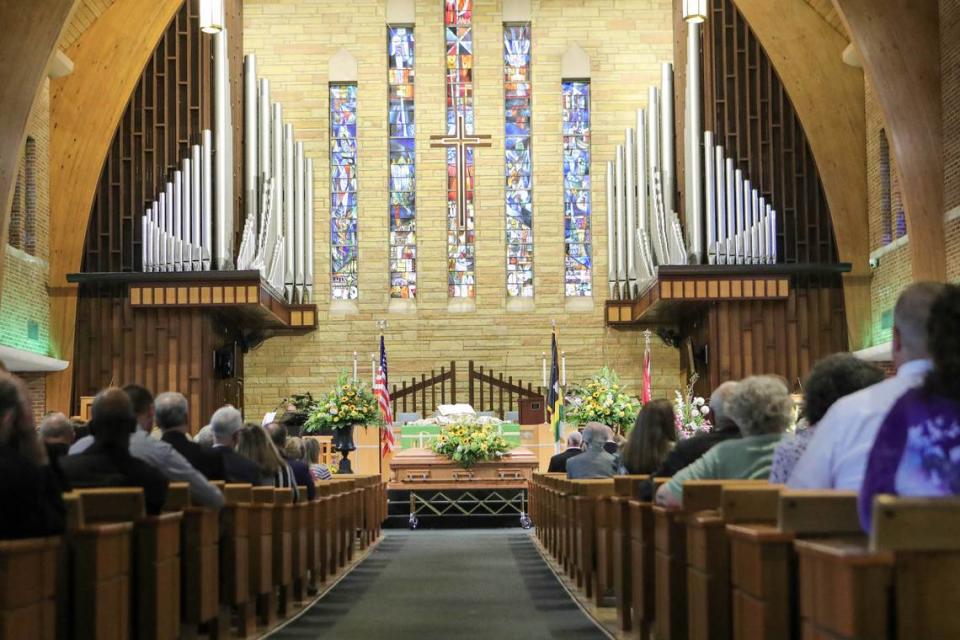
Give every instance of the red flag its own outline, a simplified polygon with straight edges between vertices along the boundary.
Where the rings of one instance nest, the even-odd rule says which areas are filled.
[[[645,349],[644,355],[642,379],[642,395],[641,399],[644,404],[646,404],[650,402],[652,398],[652,383],[651,360],[651,356],[649,342],[647,342]]]

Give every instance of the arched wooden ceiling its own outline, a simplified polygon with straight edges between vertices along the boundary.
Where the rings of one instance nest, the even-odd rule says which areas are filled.
[[[66,50],[73,46],[81,36],[116,0],[77,0],[75,8],[71,17],[66,26],[58,44],[59,49]]]

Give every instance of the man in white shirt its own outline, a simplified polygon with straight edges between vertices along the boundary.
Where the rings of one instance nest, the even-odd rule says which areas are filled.
[[[196,505],[219,509],[225,504],[222,493],[214,486],[178,452],[168,443],[151,437],[150,433],[153,426],[154,406],[153,398],[149,391],[138,385],[127,385],[123,390],[130,396],[137,418],[137,430],[130,436],[129,447],[131,455],[150,464],[157,469],[172,482],[188,482],[192,500]]]
[[[797,463],[787,483],[788,487],[799,489],[832,489],[860,491],[867,460],[878,430],[884,418],[897,400],[909,389],[919,386],[932,366],[927,349],[927,322],[932,304],[944,287],[941,283],[921,282],[911,285],[901,293],[894,310],[892,360],[897,369],[896,376],[840,399],[833,405],[819,422],[806,450]]]

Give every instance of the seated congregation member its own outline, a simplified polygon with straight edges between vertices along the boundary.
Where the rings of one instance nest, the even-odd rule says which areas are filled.
[[[62,413],[58,412],[48,413],[41,421],[38,430],[45,446],[49,460],[53,462],[68,453],[70,447],[73,443],[75,435],[73,425],[69,419]]]
[[[151,437],[155,413],[154,399],[151,393],[141,385],[127,385],[123,389],[131,399],[136,417],[137,428],[129,441],[131,455],[144,461],[158,469],[170,482],[188,482],[192,500],[196,505],[218,509],[224,505],[224,499],[222,493],[206,479],[204,475],[194,467],[170,443]]]
[[[726,411],[739,426],[743,437],[718,444],[705,453],[702,457],[673,476],[671,480],[660,487],[656,495],[657,503],[667,506],[680,506],[682,502],[682,484],[689,480],[716,480],[721,479],[766,480],[769,476],[773,452],[783,433],[792,424],[794,405],[784,381],[772,376],[751,376],[741,381],[726,402]]]
[[[667,455],[663,462],[650,474],[654,477],[671,477],[703,456],[710,448],[724,441],[741,438],[741,432],[739,427],[726,410],[726,401],[736,389],[738,383],[734,381],[727,381],[718,386],[710,396],[709,404],[712,427],[710,431],[679,441]],[[648,480],[640,485],[639,490],[640,500],[652,501],[654,496],[654,480]]]
[[[231,483],[249,483],[255,485],[260,484],[262,479],[260,469],[253,461],[237,453],[235,449],[238,445],[243,424],[241,413],[234,407],[227,405],[217,410],[211,418],[211,430],[214,440],[211,450],[212,454],[220,457],[225,481]]]
[[[31,406],[24,383],[10,373],[0,372],[0,540],[5,540],[55,535],[63,532],[65,524],[65,512],[59,484],[49,465],[43,443],[36,437]]]
[[[579,431],[573,431],[567,435],[566,443],[567,447],[563,452],[553,455],[550,459],[548,470],[549,473],[567,473],[567,462],[573,457],[582,453],[583,437]]]
[[[207,424],[199,430],[193,439],[195,443],[208,450],[214,446],[215,440],[211,424]]]
[[[832,489],[857,491],[861,488],[867,458],[881,423],[896,401],[909,390],[920,386],[932,366],[927,348],[927,325],[932,304],[944,287],[943,283],[921,282],[909,286],[900,295],[894,309],[892,356],[897,372],[895,376],[842,398],[835,402],[819,422],[816,430],[793,470],[787,484],[792,489]]]
[[[638,414],[633,428],[630,432],[621,454],[621,472],[629,474],[651,474],[661,465],[669,452],[675,445],[677,438],[677,431],[673,409],[669,401],[658,398],[645,405]]]
[[[299,492],[293,471],[288,463],[280,454],[270,437],[265,428],[255,424],[249,424],[241,430],[237,448],[237,452],[255,463],[260,470],[260,485],[271,485],[278,488],[292,488],[295,503],[299,498]]]
[[[321,448],[320,444],[315,438],[303,438],[303,460],[309,467],[311,475],[315,481],[329,480],[332,479],[332,473],[327,465],[319,462]]]
[[[859,511],[862,527],[869,532],[871,527],[873,500],[877,494],[893,494],[907,496],[948,496],[960,494],[960,373],[960,286],[947,285],[931,307],[928,325],[928,351],[932,356],[933,367],[920,387],[906,391],[894,405],[880,426],[868,458],[859,499]]]
[[[574,479],[609,478],[615,475],[619,464],[617,457],[605,451],[604,446],[610,440],[611,434],[610,428],[600,423],[590,421],[583,431],[583,440],[586,448],[581,454],[573,457],[567,461],[567,478]]]
[[[817,362],[811,370],[804,385],[804,405],[803,418],[794,435],[785,435],[775,450],[769,479],[771,483],[786,483],[795,465],[806,449],[817,428],[817,424],[836,401],[843,397],[884,380],[884,374],[880,368],[849,353],[837,353],[826,357]]]
[[[156,421],[162,432],[161,440],[169,444],[185,458],[191,465],[202,473],[209,480],[223,480],[222,458],[211,455],[209,450],[190,440],[189,435],[189,406],[186,397],[176,392],[165,392],[156,397],[155,404],[155,413]]]
[[[295,450],[290,451],[292,455],[288,455],[286,447],[289,437],[289,433],[285,424],[274,422],[267,425],[267,430],[276,448],[289,465],[294,475],[296,485],[307,486],[307,500],[313,500],[315,496],[315,488],[308,465],[301,461],[302,453]]]
[[[143,489],[147,514],[161,513],[168,488],[168,481],[161,471],[130,455],[129,444],[131,435],[137,427],[133,406],[128,395],[118,388],[109,388],[97,394],[91,408],[94,437],[94,443],[80,454],[66,456],[61,462],[63,471],[74,488],[105,487],[139,487]]]

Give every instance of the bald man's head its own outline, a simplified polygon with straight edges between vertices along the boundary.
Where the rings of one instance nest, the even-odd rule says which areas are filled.
[[[136,427],[136,418],[130,397],[121,388],[112,387],[104,390],[97,394],[91,407],[91,422],[96,441],[100,443],[126,447],[130,436]]]
[[[907,287],[899,296],[894,311],[893,363],[899,368],[903,364],[912,360],[924,359],[930,357],[927,347],[927,326],[931,308],[935,300],[944,291],[944,284],[935,282],[918,282]]]

